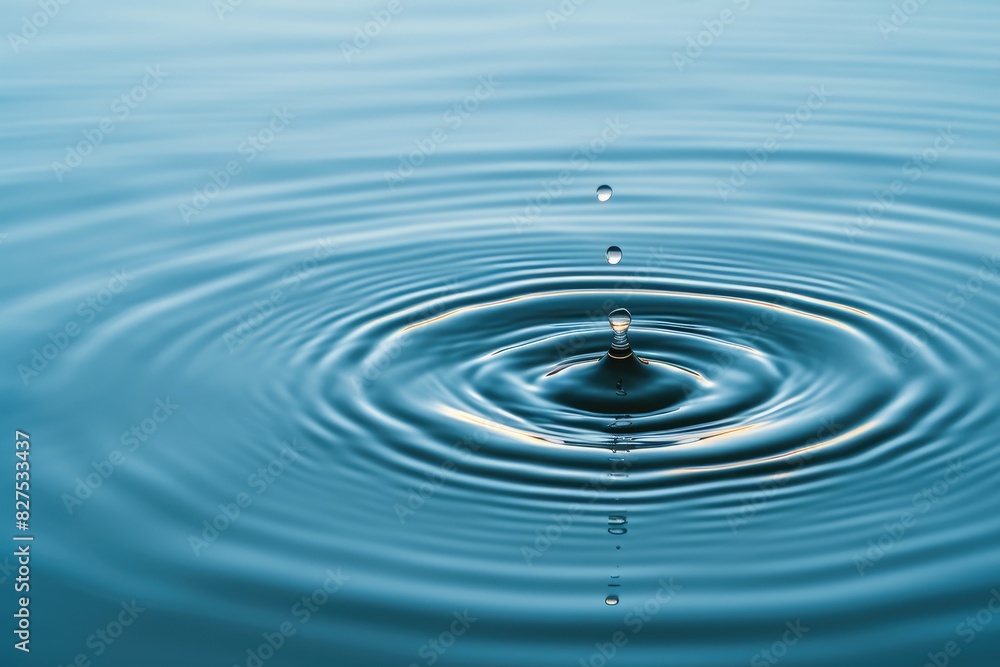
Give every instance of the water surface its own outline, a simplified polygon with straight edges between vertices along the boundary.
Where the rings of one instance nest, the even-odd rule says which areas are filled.
[[[4,429],[30,431],[33,442],[33,664],[69,664],[81,653],[98,665],[544,665],[921,665],[950,649],[950,664],[990,667],[1000,650],[1000,577],[998,267],[998,5],[987,1],[928,2],[903,20],[888,2],[532,3],[217,3],[189,0],[148,7],[107,0],[96,6],[68,2],[34,35],[4,50],[0,165]],[[565,405],[554,369],[596,361],[612,341],[606,314],[622,306],[631,312],[630,342],[645,361],[678,379],[681,395],[645,413],[593,410]],[[131,601],[143,609],[113,643],[98,637]],[[39,5],[18,0],[0,14],[15,35]],[[614,197],[598,202],[597,187],[609,184]]]

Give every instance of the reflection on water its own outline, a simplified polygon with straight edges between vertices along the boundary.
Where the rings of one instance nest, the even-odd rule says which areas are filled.
[[[1000,319],[996,72],[1000,7],[982,0],[923,4],[903,21],[879,3],[669,3],[546,5],[231,3],[222,11],[195,0],[150,9],[107,0],[93,13],[68,5],[5,53],[0,249],[5,317],[0,327],[9,370],[0,380],[6,428],[32,432],[37,532],[33,608],[39,661],[69,665],[79,654],[99,664],[339,665],[731,665],[738,664],[921,665],[953,646],[955,664],[991,666],[1000,646],[1000,624],[991,620],[999,557],[997,342]],[[133,602],[145,610],[99,654],[87,640]],[[621,310],[629,313],[626,359],[605,359]],[[4,22],[17,36],[38,6],[18,1]]]

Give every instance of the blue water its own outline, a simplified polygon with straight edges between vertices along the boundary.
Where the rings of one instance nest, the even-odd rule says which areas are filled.
[[[1,9],[0,319],[3,486],[13,496],[15,428],[31,436],[31,656],[16,651],[8,615],[1,664],[183,665],[508,666],[950,665],[992,667],[1000,654],[1000,399],[995,372],[1000,362],[1000,175],[1000,5],[982,0],[795,2],[776,0],[692,2],[292,2],[52,3],[15,1]],[[606,314],[622,306],[631,312],[630,342],[655,379],[610,386],[594,369],[612,341]],[[4,615],[15,610],[14,575],[3,569]],[[614,187],[610,201],[597,201],[600,184]],[[621,247],[621,263],[608,264],[608,247]]]

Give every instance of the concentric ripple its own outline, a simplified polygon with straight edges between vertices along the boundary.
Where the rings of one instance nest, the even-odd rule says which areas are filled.
[[[359,389],[348,404],[337,404],[359,418],[369,418],[368,428],[386,434],[398,422],[445,441],[460,441],[473,428],[487,429],[497,436],[483,455],[504,459],[530,454],[530,458],[565,461],[571,447],[643,451],[650,466],[675,473],[694,473],[782,462],[785,458],[839,456],[877,441],[892,427],[885,414],[919,414],[935,397],[902,390],[888,347],[901,335],[899,324],[854,306],[772,290],[715,286],[718,292],[685,290],[663,277],[647,277],[639,289],[613,290],[613,280],[574,275],[571,279],[497,281],[504,286],[457,293],[434,301],[430,317],[425,303],[378,316],[363,324],[369,312],[343,324],[349,332],[324,362]],[[625,304],[635,315],[629,337],[641,360],[663,369],[666,386],[624,388],[663,406],[637,414],[617,409],[615,392],[607,393],[600,411],[577,410],[560,403],[550,395],[575,366],[596,363],[611,342],[606,313]],[[911,375],[912,386],[933,386]],[[589,387],[573,386],[583,394]]]

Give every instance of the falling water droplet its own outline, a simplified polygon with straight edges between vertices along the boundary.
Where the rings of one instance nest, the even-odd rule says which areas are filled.
[[[623,515],[609,515],[608,519],[609,525],[619,525],[627,523],[627,518]]]
[[[627,533],[627,528],[619,526],[608,527],[608,533],[615,535],[623,535]]]
[[[607,605],[612,606],[619,604],[619,597],[616,595],[608,595],[605,601]]]
[[[621,250],[618,246],[612,246],[607,249],[606,254],[606,258],[609,264],[616,265],[622,260],[623,254]]]
[[[605,184],[598,187],[597,190],[597,197],[600,202],[605,202],[611,199],[613,192],[612,188],[608,185]]]
[[[627,334],[631,321],[630,313],[625,308],[620,308],[611,312],[608,316],[609,322],[614,334],[611,348],[608,353],[617,358],[628,358],[632,353],[628,340]],[[619,384],[616,390],[621,391],[621,384]]]
[[[631,322],[631,316],[627,309],[621,308],[612,311],[609,315],[609,322],[613,330],[617,334],[623,334],[627,332]]]

